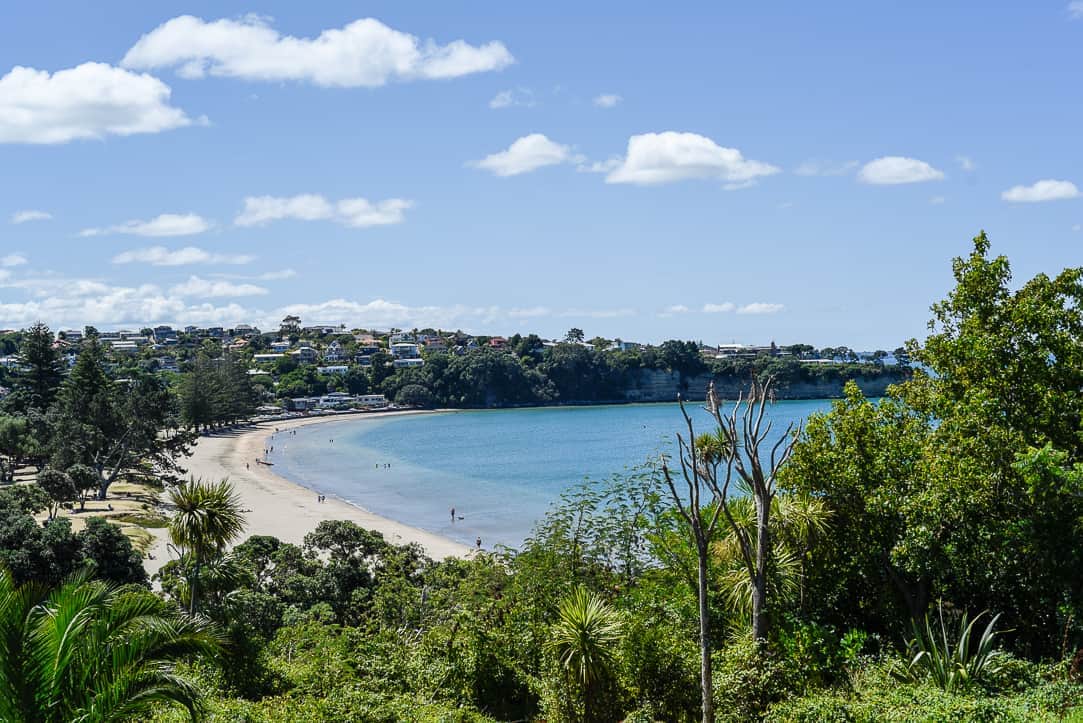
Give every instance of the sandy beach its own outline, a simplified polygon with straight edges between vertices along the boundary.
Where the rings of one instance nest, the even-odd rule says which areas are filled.
[[[191,477],[212,480],[227,478],[233,483],[247,512],[247,527],[243,536],[270,535],[284,541],[297,544],[323,520],[350,520],[367,529],[381,532],[387,540],[396,544],[417,543],[434,559],[467,555],[473,551],[467,546],[432,533],[379,516],[337,498],[329,497],[322,503],[317,502],[317,493],[276,475],[273,467],[254,462],[260,458],[270,434],[308,425],[353,418],[362,425],[368,417],[427,413],[416,411],[372,413],[350,417],[326,416],[265,422],[240,429],[224,431],[200,438],[191,457],[184,463]],[[156,541],[151,550],[153,558],[145,561],[151,575],[172,558],[163,530],[155,530]]]

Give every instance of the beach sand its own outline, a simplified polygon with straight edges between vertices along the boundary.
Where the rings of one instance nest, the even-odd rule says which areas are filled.
[[[379,516],[337,498],[329,497],[322,504],[317,501],[317,492],[291,482],[275,474],[273,467],[257,463],[272,433],[323,422],[354,419],[363,424],[368,417],[381,418],[391,415],[426,413],[415,411],[360,414],[348,417],[338,415],[265,422],[240,429],[224,431],[200,438],[191,457],[184,462],[190,477],[213,481],[228,478],[234,485],[246,512],[247,524],[243,539],[253,535],[271,535],[283,541],[297,544],[323,520],[350,520],[364,528],[381,532],[389,542],[397,544],[417,543],[434,559],[470,555],[472,548],[432,533]],[[145,560],[146,569],[152,575],[174,556],[168,547],[165,530],[152,530],[156,538],[151,550],[153,558]]]

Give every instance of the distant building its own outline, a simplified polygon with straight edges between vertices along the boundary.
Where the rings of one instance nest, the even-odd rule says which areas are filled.
[[[292,345],[289,340],[279,340],[271,343],[270,348],[273,352],[284,353],[288,351]]]
[[[506,338],[498,336],[491,338],[488,343],[488,346],[493,349],[499,350],[503,350],[507,348],[508,342]]]
[[[423,366],[425,362],[420,358],[399,358],[393,360],[393,366],[396,368],[419,367]]]
[[[344,351],[337,340],[331,343],[324,352],[323,359],[328,362],[335,362],[343,360],[345,357]]]
[[[285,357],[285,354],[281,353],[261,353],[253,355],[253,361],[256,363],[273,363]]]
[[[318,359],[318,352],[313,348],[309,346],[303,346],[289,353],[301,364],[314,364]]]
[[[397,342],[390,345],[391,354],[396,359],[412,359],[420,357],[419,347],[416,343],[402,342]]]
[[[349,369],[348,365],[329,365],[327,366],[318,366],[316,371],[320,374],[325,375],[344,375],[348,373]]]
[[[70,342],[81,342],[84,336],[82,331],[72,329],[74,330],[63,330],[58,333],[58,336]]]

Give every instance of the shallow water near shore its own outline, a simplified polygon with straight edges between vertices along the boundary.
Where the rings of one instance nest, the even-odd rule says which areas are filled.
[[[518,547],[562,491],[580,484],[587,477],[602,480],[674,449],[674,434],[684,426],[677,404],[641,404],[583,407],[557,407],[468,411],[386,417],[355,417],[296,429],[296,434],[280,433],[273,439],[274,451],[269,457],[276,473],[313,490],[313,494],[333,495],[382,516],[470,545],[480,536],[485,549],[497,544]],[[811,413],[828,409],[831,400],[780,401],[768,408],[777,435],[791,422],[800,423]],[[710,419],[699,405],[690,405],[699,432],[710,430]]]

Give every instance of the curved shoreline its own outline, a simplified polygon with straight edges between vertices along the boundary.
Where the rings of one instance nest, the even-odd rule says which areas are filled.
[[[326,422],[434,413],[418,410],[325,416],[261,422],[242,429],[227,430],[200,437],[192,454],[186,461],[189,476],[209,480],[229,479],[233,483],[248,517],[244,538],[254,535],[269,535],[296,545],[323,520],[350,520],[364,528],[380,532],[390,542],[397,544],[418,543],[432,559],[467,556],[472,548],[439,535],[374,514],[355,504],[329,495],[323,503],[317,501],[317,492],[273,473],[273,467],[253,462],[261,458],[265,443],[276,430],[282,431]],[[144,560],[149,573],[153,574],[175,556],[171,555],[165,530],[154,530],[156,541],[151,550],[154,559]]]

